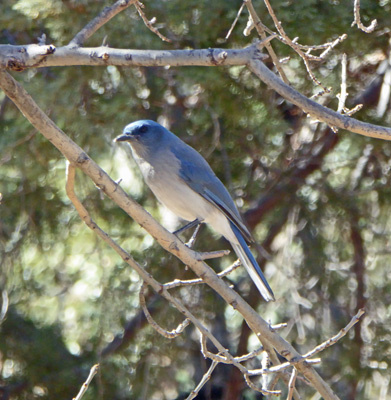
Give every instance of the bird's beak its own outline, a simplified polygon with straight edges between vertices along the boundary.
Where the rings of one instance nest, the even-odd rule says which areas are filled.
[[[118,136],[114,139],[114,142],[123,142],[130,141],[132,140],[132,136],[127,134],[122,134]]]

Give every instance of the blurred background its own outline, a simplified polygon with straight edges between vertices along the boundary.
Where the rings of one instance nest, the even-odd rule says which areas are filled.
[[[242,267],[227,278],[235,288],[268,322],[289,324],[279,333],[303,353],[330,337],[347,324],[360,307],[367,313],[343,341],[323,352],[319,372],[342,399],[391,399],[390,379],[391,349],[391,272],[390,268],[391,196],[391,143],[341,131],[336,134],[323,124],[312,121],[302,111],[267,88],[244,67],[125,68],[110,66],[31,69],[14,75],[52,119],[104,169],[158,220],[171,230],[182,224],[159,207],[155,198],[145,186],[125,146],[111,142],[127,123],[140,119],[158,120],[201,153],[230,191],[256,239],[258,258],[278,301],[265,304]],[[101,363],[100,370],[84,399],[185,399],[208,368],[209,362],[201,356],[198,334],[191,325],[176,341],[160,337],[147,323],[139,308],[138,291],[141,284],[139,277],[82,223],[65,193],[65,161],[61,154],[28,123],[17,108],[0,92],[0,269],[0,395],[2,399],[73,399],[94,363]],[[351,2],[305,0],[299,1],[273,1],[273,6],[288,35],[303,44],[322,44],[347,32],[349,38],[335,48],[323,64],[311,64],[318,79],[333,91],[317,100],[330,108],[337,109],[342,53],[347,53],[349,106],[365,105],[355,118],[390,127],[390,22],[391,1],[363,1],[360,12],[365,26],[376,17],[379,25],[373,34],[366,34],[351,25],[354,16]],[[244,10],[229,40],[224,40],[242,2],[228,0],[148,1],[144,10],[148,18],[157,17],[157,26],[173,43],[165,43],[147,29],[132,6],[98,31],[85,45],[100,46],[105,38],[110,47],[142,49],[184,49],[218,47],[246,47],[256,36],[255,30],[249,38],[243,36],[248,14]],[[18,45],[34,43],[45,33],[47,42],[62,47],[109,2],[93,0],[2,0],[0,18],[0,43]],[[177,259],[163,251],[152,238],[78,171],[76,191],[96,222],[161,282],[195,277]],[[241,355],[260,346],[239,315],[206,286],[201,286],[172,290],[233,354]],[[203,399],[258,399],[263,397],[248,389],[237,369],[220,364],[198,398]],[[274,40],[273,45],[279,57],[292,56],[284,68],[293,86],[309,97],[320,91],[309,78],[302,61],[290,49]],[[171,330],[182,320],[178,312],[150,291],[147,300],[150,311],[159,324]],[[195,247],[200,251],[229,248],[229,244],[205,227]],[[217,272],[231,264],[236,258],[232,255],[209,263]],[[296,384],[304,399],[320,398],[302,381]],[[263,22],[273,28],[262,1],[253,2]],[[252,360],[247,367],[260,368],[260,360]]]

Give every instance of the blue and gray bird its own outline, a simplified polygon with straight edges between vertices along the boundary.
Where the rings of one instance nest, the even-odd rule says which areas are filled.
[[[156,122],[149,120],[140,120],[126,126],[122,134],[115,139],[116,142],[126,142],[130,145],[133,157],[140,169],[145,181],[159,201],[180,218],[197,223],[207,223],[217,232],[224,236],[231,244],[236,254],[266,301],[274,300],[274,295],[260,268],[250,250],[248,246],[253,240],[240,215],[230,195],[225,187],[215,174],[205,159],[194,149],[185,143],[171,132]]]

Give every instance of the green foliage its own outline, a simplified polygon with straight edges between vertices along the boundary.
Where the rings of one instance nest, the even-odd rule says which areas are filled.
[[[270,253],[267,261],[259,257],[279,301],[267,305],[254,297],[247,275],[240,269],[228,277],[240,293],[247,295],[265,319],[273,323],[288,322],[290,327],[281,333],[303,353],[333,335],[348,322],[362,300],[368,315],[357,329],[322,355],[321,374],[344,399],[377,398],[387,390],[387,370],[391,364],[390,335],[391,273],[389,269],[391,150],[389,143],[363,138],[343,131],[335,134],[320,124],[310,124],[305,115],[265,87],[244,67],[123,68],[110,66],[106,68],[70,67],[37,69],[14,74],[48,115],[76,142],[154,216],[172,230],[178,222],[159,210],[156,200],[146,188],[124,149],[111,141],[130,121],[147,118],[166,122],[174,132],[202,153],[230,190],[246,216],[257,240]],[[0,94],[0,190],[3,199],[0,208],[0,289],[10,305],[0,328],[0,386],[9,387],[14,398],[49,398],[68,399],[74,397],[93,363],[101,362],[100,374],[84,398],[140,398],[167,399],[182,398],[193,389],[208,367],[200,354],[197,334],[190,327],[174,342],[160,337],[140,315],[138,294],[140,278],[81,222],[65,193],[65,161],[59,152],[32,128],[10,101]],[[335,90],[321,101],[334,108],[339,87],[341,54],[346,51],[349,60],[348,89],[351,103],[370,85],[380,63],[389,54],[387,30],[391,2],[362,2],[362,21],[367,25],[377,17],[379,34],[368,35],[351,26],[353,14],[351,2],[305,0],[276,2],[275,11],[291,38],[298,36],[302,44],[321,44],[347,32],[349,38],[334,49],[321,66],[311,64],[318,79]],[[149,19],[156,15],[160,31],[174,41],[166,44],[146,28],[133,7],[118,15],[89,39],[85,46],[99,46],[107,34],[107,44],[115,48],[170,49],[247,46],[256,35],[246,38],[241,34],[248,19],[244,11],[229,41],[223,40],[241,4],[233,1],[148,1],[144,10]],[[35,42],[45,33],[48,43],[63,46],[108,3],[93,0],[6,0],[2,3],[0,43],[22,44]],[[165,252],[82,174],[78,172],[76,192],[94,219],[161,282],[195,277],[177,260]],[[239,316],[208,288],[199,286],[174,291],[233,353],[239,347],[239,337],[246,329]],[[310,80],[302,62],[285,45],[273,42],[279,55],[293,57],[284,67],[294,87],[310,96],[319,91]],[[157,322],[171,330],[181,321],[181,315],[152,293],[146,300]],[[232,369],[217,368],[211,379],[211,398],[220,398],[225,387],[230,391]],[[205,228],[196,247],[200,250],[226,249],[227,243]],[[390,112],[379,118],[373,101],[358,114],[359,119],[390,125]],[[126,329],[124,344],[115,350],[107,346]],[[209,262],[217,270],[229,265],[234,256]],[[272,26],[263,3],[253,4],[268,26]],[[298,384],[304,399],[313,395],[311,388]],[[249,350],[258,344],[250,335]],[[254,210],[262,210],[261,217],[252,217]],[[255,398],[253,393],[244,392],[245,398]],[[363,281],[365,293],[358,290]]]

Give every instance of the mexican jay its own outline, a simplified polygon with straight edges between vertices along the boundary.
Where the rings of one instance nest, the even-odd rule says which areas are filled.
[[[133,156],[140,169],[145,181],[157,198],[163,204],[175,214],[184,220],[208,223],[217,232],[224,236],[230,243],[255,284],[266,301],[274,300],[274,295],[260,268],[250,250],[248,246],[253,240],[240,215],[230,195],[222,183],[216,176],[207,162],[199,153],[161,125],[151,120],[140,120],[126,126],[122,134],[115,139],[116,142],[126,142],[130,145]]]

